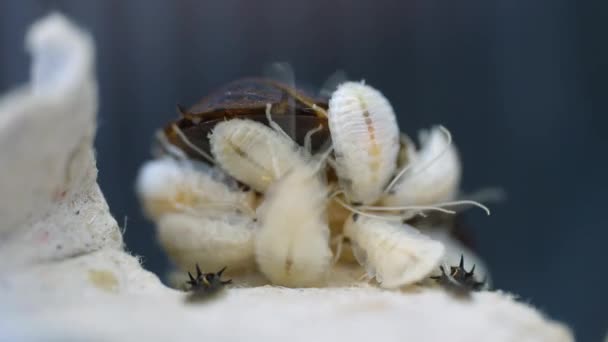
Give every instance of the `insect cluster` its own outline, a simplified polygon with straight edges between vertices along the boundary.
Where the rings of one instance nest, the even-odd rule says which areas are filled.
[[[137,191],[146,215],[156,223],[159,242],[175,264],[184,271],[196,264],[207,270],[228,269],[232,276],[259,271],[271,284],[293,287],[324,286],[332,276],[334,269],[344,264],[359,264],[366,275],[384,288],[398,288],[420,282],[439,272],[439,266],[446,261],[446,246],[412,224],[419,216],[455,214],[454,208],[465,205],[481,205],[471,201],[457,200],[461,173],[460,161],[449,132],[440,125],[420,134],[420,148],[416,147],[408,136],[400,132],[393,107],[381,92],[363,82],[340,81],[332,90],[328,98],[315,98],[290,85],[270,79],[244,79],[230,84],[188,110],[179,106],[180,118],[158,133],[158,157],[143,166],[138,177]]]

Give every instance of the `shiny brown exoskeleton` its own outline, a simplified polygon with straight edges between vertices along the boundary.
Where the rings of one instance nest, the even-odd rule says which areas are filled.
[[[314,98],[297,89],[270,79],[256,78],[247,78],[233,82],[214,92],[187,110],[179,106],[180,118],[166,126],[162,132],[167,141],[181,150],[190,158],[206,161],[201,155],[187,144],[177,131],[176,127],[180,130],[189,142],[206,153],[210,152],[208,136],[218,122],[234,118],[247,119],[267,124],[266,107],[270,103],[272,119],[288,133],[292,136],[297,143],[302,144],[306,133],[321,126],[321,130],[314,135],[312,141],[312,151],[314,152],[321,148],[330,138],[326,114],[328,106],[327,99]]]

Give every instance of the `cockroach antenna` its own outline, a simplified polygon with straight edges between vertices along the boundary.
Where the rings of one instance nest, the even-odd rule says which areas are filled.
[[[485,211],[488,217],[491,213],[490,209],[486,206],[478,202],[469,200],[456,200],[458,201],[453,201],[436,203],[430,206],[357,206],[358,209],[374,211],[397,211],[420,210],[433,210],[438,211],[449,214],[456,214],[456,212],[452,210],[443,209],[446,207],[466,205],[469,205],[477,207]]]
[[[270,127],[272,128],[280,134],[285,138],[289,140],[292,140],[291,136],[284,131],[281,126],[276,123],[272,118],[272,114],[271,112],[272,108],[272,104],[270,103],[266,103],[266,105],[265,114]]]
[[[187,117],[188,114],[190,114],[186,107],[180,104],[176,104],[176,110],[179,115],[183,118]]]
[[[387,211],[391,212],[398,211],[402,213],[413,211],[420,215],[424,216],[423,211],[437,211],[452,215],[456,214],[456,211],[444,208],[455,206],[470,205],[480,208],[485,211],[487,215],[491,214],[489,208],[478,202],[469,200],[462,200],[438,203],[431,205],[388,206],[359,205],[355,206],[341,200],[337,195],[348,195],[342,190],[335,190],[328,198],[335,201],[341,206],[350,211],[367,217],[383,219],[389,221],[403,221],[403,215],[397,215],[375,214],[372,212],[380,212]],[[452,136],[447,132],[448,137]]]
[[[427,206],[389,206],[385,205],[381,206],[374,206],[370,205],[364,206],[359,206],[357,209],[369,211],[409,211],[432,210],[437,210],[441,208],[468,205],[478,207],[485,211],[488,216],[490,215],[490,211],[488,207],[476,201],[470,200],[458,200],[456,201],[433,203]],[[448,153],[453,142],[452,135],[448,129],[441,125],[437,127],[445,137],[446,142],[442,149],[432,158],[411,174],[410,177],[414,177],[420,175],[430,167],[442,157]],[[386,187],[383,194],[393,194],[398,182],[413,165],[411,162],[402,167],[397,173]],[[442,212],[455,215],[455,211],[450,210]]]
[[[217,164],[216,163],[212,156],[211,156],[207,153],[195,145],[191,142],[189,140],[186,136],[176,124],[172,124],[172,126],[171,126],[173,130],[178,136],[184,144],[197,153],[213,165]]]
[[[421,212],[424,210],[432,210],[442,212],[448,214],[455,214],[455,211],[443,208],[439,206],[410,206],[396,207],[374,206],[353,206],[336,197],[344,192],[341,190],[337,190],[330,195],[329,198],[334,200],[341,206],[350,211],[357,214],[368,217],[381,219],[389,221],[403,221],[403,217],[399,215],[374,214],[368,211],[406,211],[411,210]]]
[[[307,155],[312,155],[312,136],[316,133],[320,132],[323,128],[323,125],[319,125],[318,127],[307,132],[304,139],[304,150],[309,154]]]
[[[153,148],[152,153],[155,157],[159,158],[166,154],[167,154],[178,160],[187,160],[188,158],[186,154],[180,149],[174,145],[169,142],[166,136],[162,130],[158,130],[155,134],[156,140],[158,144]]]

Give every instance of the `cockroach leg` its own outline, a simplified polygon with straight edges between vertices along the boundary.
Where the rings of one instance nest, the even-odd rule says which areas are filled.
[[[312,154],[312,144],[311,140],[313,135],[323,129],[323,125],[319,125],[318,127],[307,132],[304,139],[304,146],[305,150],[308,154]]]
[[[212,164],[216,164],[215,160],[207,153],[195,145],[190,142],[189,140],[181,130],[176,124],[172,124],[172,128],[176,133],[182,141],[185,144],[190,148],[196,152],[205,159]]]
[[[287,134],[272,118],[271,112],[272,104],[267,102],[266,107],[265,114],[269,124],[269,126],[279,133],[285,137],[290,140],[292,140],[292,137]]]
[[[165,135],[162,130],[156,131],[156,138],[164,152],[175,158],[179,160],[187,160],[188,158],[186,154],[180,149],[175,146],[168,141]],[[160,153],[152,153],[155,154],[159,157],[163,154]]]

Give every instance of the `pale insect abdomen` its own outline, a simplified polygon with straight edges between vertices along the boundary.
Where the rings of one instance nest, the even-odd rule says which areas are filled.
[[[327,190],[325,184],[320,180],[314,167],[309,164],[293,169],[277,182],[271,186],[262,205],[258,209],[259,229],[255,238],[255,251],[257,263],[262,273],[274,284],[293,287],[313,286],[321,284],[325,279],[331,267],[332,254],[329,244],[329,230],[325,210],[327,202]]]
[[[453,144],[449,144],[447,137],[437,126],[428,131],[421,131],[420,136],[421,148],[417,151],[411,151],[408,162],[410,166],[408,170],[399,180],[391,190],[382,200],[382,204],[389,206],[431,205],[445,201],[451,201],[457,196],[459,184],[461,179],[462,169],[458,153]]]
[[[351,241],[354,253],[357,260],[366,270],[369,276],[375,277],[382,287],[389,288],[395,288],[412,284],[425,278],[438,266],[442,259],[444,252],[444,247],[442,243],[431,239],[421,233],[413,227],[402,223],[355,215],[345,222],[344,233]]]
[[[260,192],[265,192],[269,185],[278,179],[291,168],[301,163],[302,155],[297,145],[291,140],[272,129],[259,123],[249,120],[234,119],[216,124],[213,131],[209,136],[212,154],[221,167],[235,178]]]
[[[205,216],[199,216],[182,213],[170,213],[162,216],[157,223],[157,237],[161,245],[171,259],[180,269],[187,270],[197,263],[202,268],[208,270],[219,270],[226,266],[230,273],[249,270],[255,268],[253,237],[256,229],[256,224],[251,218],[241,214],[227,213],[223,215]]]
[[[336,159],[336,170],[343,188],[351,202],[372,203],[378,199],[396,169],[396,161],[399,149],[399,130],[393,110],[387,99],[377,90],[364,84],[355,82],[346,82],[338,87],[329,101],[328,118]]]
[[[161,245],[175,264],[185,271],[197,263],[204,269],[215,270],[227,266],[231,272],[254,268],[253,245],[253,235],[255,231],[255,224],[253,220],[255,196],[251,191],[245,192],[239,189],[235,181],[219,171],[199,162],[187,160],[176,160],[167,157],[147,162],[140,171],[137,182],[137,192],[148,217],[152,218],[157,226],[157,237]]]
[[[254,207],[255,196],[253,192],[245,192],[238,189],[236,183],[220,172],[200,162],[183,160],[181,161],[166,157],[147,162],[141,168],[137,178],[136,191],[147,216],[155,220],[167,213],[186,212],[240,211],[252,211]]]

